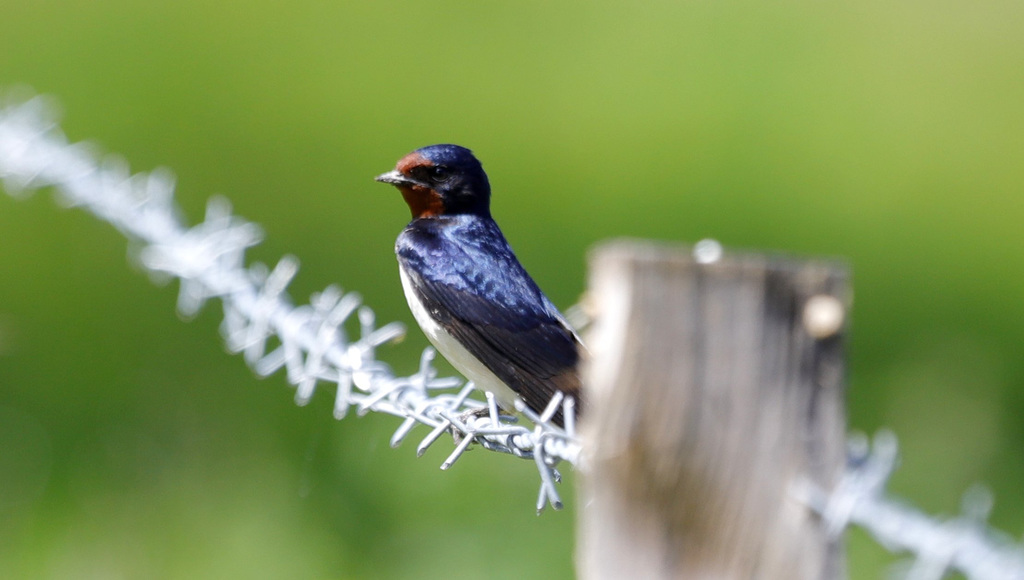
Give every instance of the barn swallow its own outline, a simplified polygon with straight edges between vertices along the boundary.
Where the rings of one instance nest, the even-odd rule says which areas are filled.
[[[396,239],[396,250],[401,280],[410,309],[428,339],[452,365],[479,388],[493,394],[501,407],[512,410],[517,397],[536,413],[542,412],[557,391],[574,397],[579,403],[581,382],[576,369],[583,348],[578,336],[523,268],[490,213],[490,182],[480,163],[468,149],[456,145],[444,144],[423,147],[399,159],[395,169],[376,177],[376,181],[395,185],[411,210],[412,220]],[[561,409],[552,420],[563,425]]]

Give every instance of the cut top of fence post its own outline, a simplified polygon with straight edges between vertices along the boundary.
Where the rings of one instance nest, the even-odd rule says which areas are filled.
[[[829,491],[843,473],[845,444],[843,337],[850,296],[846,267],[839,263],[753,254],[726,254],[715,261],[696,260],[688,247],[619,240],[600,245],[591,255],[588,296],[596,317],[585,339],[592,354],[584,370],[588,411],[581,424],[584,445],[578,563],[583,578],[832,578],[844,576],[838,538],[828,537],[821,521],[794,496],[794,487],[809,482]]]

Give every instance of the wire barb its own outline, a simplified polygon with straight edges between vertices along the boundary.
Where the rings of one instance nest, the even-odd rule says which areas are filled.
[[[895,567],[894,573],[909,580],[939,580],[954,570],[968,578],[986,580],[1024,580],[1024,546],[989,528],[987,518],[992,506],[991,492],[980,486],[971,487],[964,495],[961,515],[953,518],[936,518],[922,514],[903,502],[886,497],[886,484],[898,465],[898,445],[895,435],[888,430],[878,432],[871,443],[863,436],[851,436],[848,446],[848,466],[836,489],[829,493],[806,482],[795,487],[794,495],[820,516],[828,533],[835,537],[850,525],[857,525],[872,534],[879,544],[891,552],[907,552],[913,555],[911,562],[902,562]]]

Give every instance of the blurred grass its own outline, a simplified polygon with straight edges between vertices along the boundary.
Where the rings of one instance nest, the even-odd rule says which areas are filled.
[[[0,5],[0,86],[27,85],[61,99],[68,136],[125,156],[138,171],[166,165],[178,172],[178,200],[194,222],[211,193],[225,193],[239,213],[265,226],[268,240],[252,255],[266,261],[293,252],[304,264],[292,292],[299,299],[333,281],[363,293],[382,319],[411,322],[397,280],[391,242],[408,217],[399,196],[370,179],[414,147],[452,141],[475,149],[495,188],[494,212],[523,261],[558,305],[570,305],[584,286],[584,251],[598,239],[622,235],[690,241],[711,235],[732,246],[847,257],[855,268],[856,305],[851,350],[850,426],[869,431],[886,424],[901,436],[905,458],[893,489],[931,512],[954,512],[967,485],[982,480],[996,491],[995,524],[1015,536],[1024,531],[1024,356],[1024,165],[1024,7],[1012,1],[835,5],[803,2],[495,3],[157,2],[44,0]],[[472,452],[450,473],[438,473],[441,452],[413,462],[411,447],[393,451],[385,443],[394,420],[370,418],[332,422],[326,398],[296,409],[280,376],[259,382],[220,346],[215,306],[188,325],[175,320],[173,288],[156,288],[125,264],[124,240],[89,216],[57,209],[48,195],[0,203],[0,577],[57,577],[570,577],[574,510],[533,516],[536,476],[530,464]],[[875,578],[891,559],[858,535],[851,540],[852,578]],[[416,331],[390,358],[399,371],[411,372],[425,340]]]

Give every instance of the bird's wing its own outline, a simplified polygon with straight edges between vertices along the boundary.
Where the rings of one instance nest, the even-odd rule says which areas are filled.
[[[466,279],[423,275],[413,270],[412,285],[425,307],[442,326],[500,379],[521,396],[529,407],[538,412],[545,408],[556,389],[579,399],[580,380],[576,370],[580,347],[576,336],[518,265],[511,268],[500,272],[506,276],[525,276],[526,280],[502,280],[492,285],[484,284],[488,291],[466,284]],[[537,292],[532,298],[518,293],[514,299],[502,294],[526,281]],[[560,412],[555,421],[561,423]]]

